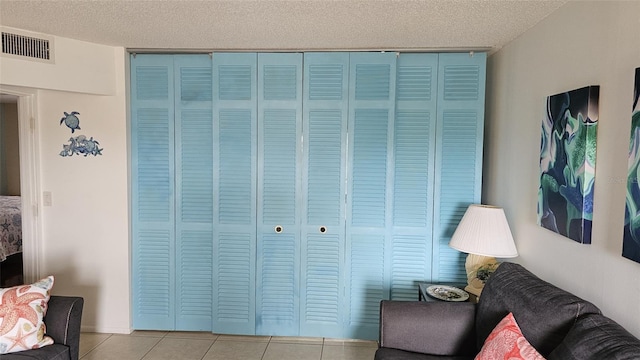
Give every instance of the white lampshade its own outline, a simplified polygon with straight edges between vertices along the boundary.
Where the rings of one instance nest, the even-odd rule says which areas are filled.
[[[485,256],[503,258],[509,258],[519,256],[503,209],[499,207],[487,205],[471,204],[468,208],[453,235],[450,241],[449,246],[462,252]]]

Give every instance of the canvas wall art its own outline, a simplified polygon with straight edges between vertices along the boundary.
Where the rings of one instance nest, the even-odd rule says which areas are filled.
[[[639,101],[640,93],[640,68],[636,68],[635,73],[634,92],[633,97],[631,123],[631,133],[628,164],[627,188],[625,214],[625,218],[622,256],[640,263],[640,188],[638,171],[640,171],[639,165],[640,159],[640,105]]]
[[[538,194],[538,225],[583,244],[590,244],[592,224],[596,155],[596,137],[597,133],[599,86],[586,87],[547,97],[546,114],[543,120],[540,154],[540,182]]]

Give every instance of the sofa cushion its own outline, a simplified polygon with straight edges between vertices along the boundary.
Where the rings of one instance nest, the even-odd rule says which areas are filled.
[[[41,348],[32,350],[17,352],[9,354],[5,354],[1,356],[2,360],[67,360],[71,359],[70,354],[70,347],[60,344],[54,344]]]
[[[450,356],[432,355],[406,351],[396,349],[386,348],[380,348],[376,351],[374,360],[472,360],[474,356]]]
[[[476,308],[474,303],[444,302],[389,301],[383,300],[381,304],[380,325],[380,347],[400,349],[413,352],[426,353],[437,355],[457,355],[472,356],[476,354],[474,321]]]
[[[602,359],[613,360],[625,360],[640,359],[640,341],[632,335],[621,326],[612,320],[602,315],[594,314],[589,314],[579,318],[569,332],[566,337],[555,350],[553,350],[549,356],[549,360],[598,360]]]
[[[476,315],[477,347],[481,348],[487,337],[499,322],[510,312],[514,314],[526,339],[531,343],[542,356],[547,357],[552,350],[558,346],[579,316],[591,313],[599,314],[600,310],[593,304],[548,283],[537,277],[520,265],[506,262],[501,264],[488,280],[481,294]]]
[[[20,351],[38,348],[48,345],[53,344],[53,339],[45,335],[46,328],[43,321],[54,280],[52,275],[31,285],[21,285],[9,288],[0,289],[0,354],[10,353]]]
[[[514,360],[518,359],[523,360],[545,360],[526,339],[523,335],[512,313],[509,313],[496,327],[487,338],[480,352],[474,360],[482,360],[505,359]]]

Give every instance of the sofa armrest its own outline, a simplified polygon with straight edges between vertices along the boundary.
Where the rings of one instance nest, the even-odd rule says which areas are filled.
[[[475,343],[475,320],[476,304],[472,303],[399,301],[383,300],[380,306],[380,324],[379,343],[380,347],[391,348],[433,355],[460,356],[474,355],[477,353]]]
[[[55,343],[67,345],[70,349],[71,360],[78,360],[79,354],[79,348],[81,319],[84,300],[80,297],[56,296],[51,296],[48,303],[48,308],[44,320],[46,327],[46,334],[54,339]]]

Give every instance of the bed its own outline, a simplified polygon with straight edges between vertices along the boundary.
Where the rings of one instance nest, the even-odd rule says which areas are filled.
[[[0,196],[0,263],[10,256],[22,252],[22,232],[21,225],[22,221],[21,216],[21,196]]]

